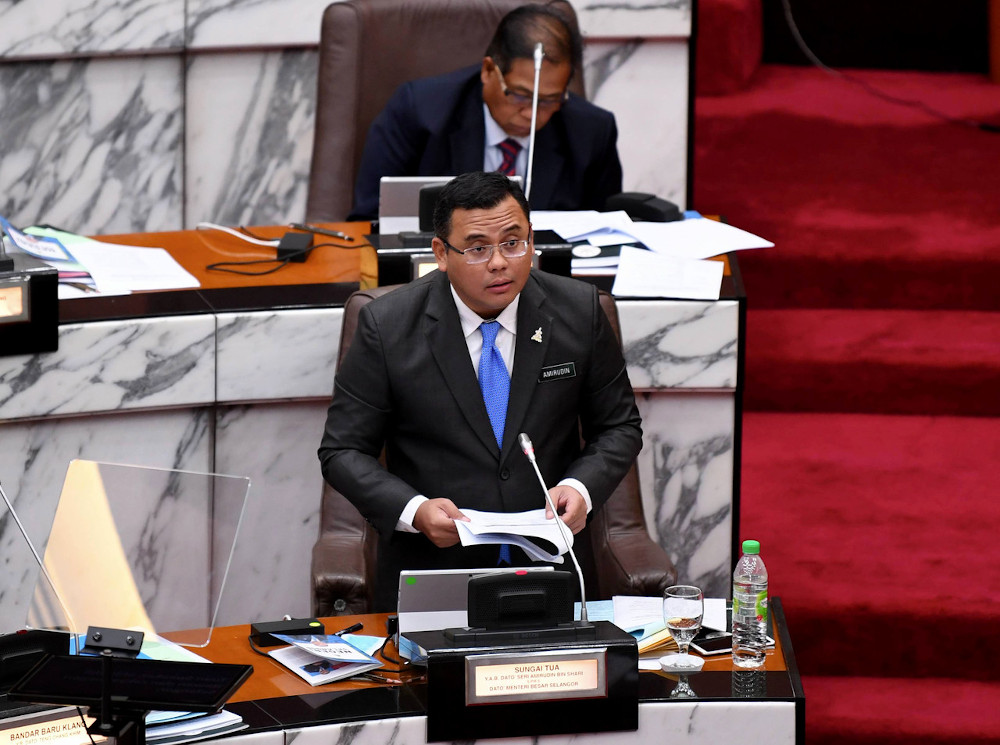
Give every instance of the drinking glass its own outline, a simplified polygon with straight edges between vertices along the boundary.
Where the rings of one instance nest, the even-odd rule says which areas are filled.
[[[671,636],[677,644],[679,653],[661,658],[661,668],[680,670],[699,670],[705,662],[700,658],[689,653],[690,643],[701,627],[704,609],[704,598],[700,588],[688,585],[677,585],[666,588],[663,594],[663,608],[664,620]]]

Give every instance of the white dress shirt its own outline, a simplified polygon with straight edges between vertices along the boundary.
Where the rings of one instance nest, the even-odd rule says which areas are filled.
[[[500,143],[507,139],[513,139],[521,145],[521,149],[518,154],[515,161],[515,174],[523,179],[526,178],[528,148],[530,137],[510,137],[492,117],[485,102],[483,106],[484,111],[485,129],[483,169],[486,172],[494,172],[500,168],[503,158],[502,152],[499,147]]]

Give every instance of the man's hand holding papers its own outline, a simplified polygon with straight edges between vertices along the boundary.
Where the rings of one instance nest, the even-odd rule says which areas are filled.
[[[564,561],[562,555],[569,550],[554,519],[545,519],[545,507],[518,513],[499,513],[462,509],[462,513],[468,518],[467,522],[459,521],[455,522],[463,546],[487,544],[507,544],[520,546],[533,560],[560,563]]]

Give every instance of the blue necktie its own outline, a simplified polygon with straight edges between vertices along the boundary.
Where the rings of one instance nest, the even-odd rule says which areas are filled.
[[[510,383],[509,376],[501,354],[494,342],[501,325],[497,321],[483,322],[480,327],[483,342],[479,366],[479,381],[487,411],[498,446],[502,446]]]
[[[480,327],[483,342],[478,374],[485,405],[498,446],[502,446],[510,384],[509,376],[501,354],[494,341],[501,326],[497,321],[483,322]],[[511,564],[509,544],[501,544],[498,563]]]

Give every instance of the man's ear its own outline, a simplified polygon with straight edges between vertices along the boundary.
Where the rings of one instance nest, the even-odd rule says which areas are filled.
[[[489,78],[495,66],[495,63],[492,58],[487,56],[483,58],[480,75],[481,81],[484,85],[487,84]]]
[[[447,258],[448,250],[441,239],[435,236],[432,240],[432,246],[437,264],[438,269],[443,272],[446,272],[447,268]]]

